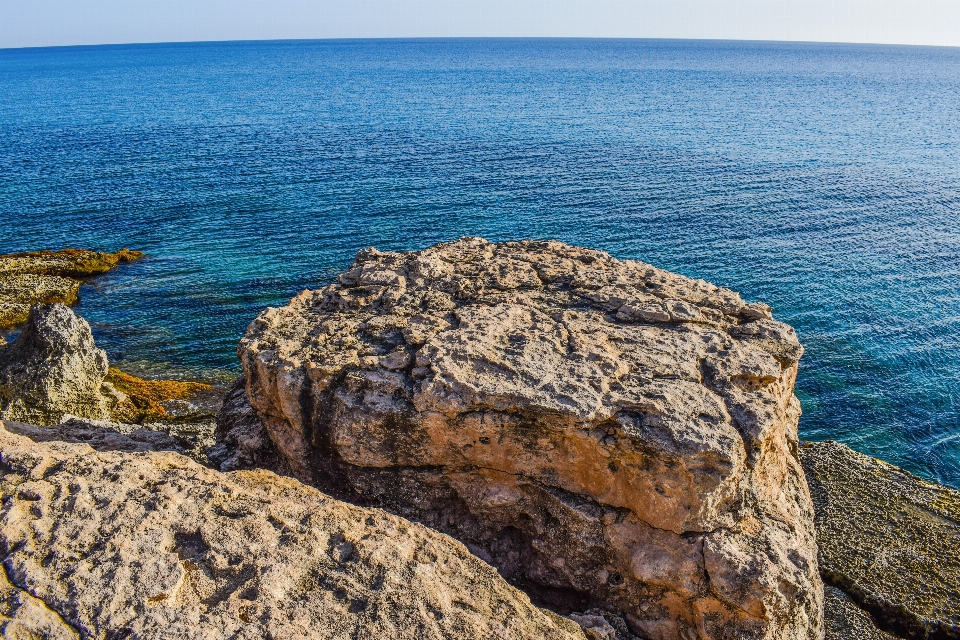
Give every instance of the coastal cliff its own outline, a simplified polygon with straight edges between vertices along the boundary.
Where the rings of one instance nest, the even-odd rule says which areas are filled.
[[[62,305],[33,306],[15,343],[0,346],[0,540],[8,552],[0,578],[0,633],[10,638],[237,637],[558,638],[609,640],[804,638],[832,640],[960,639],[960,494],[833,442],[797,443],[793,382],[802,349],[790,327],[774,321],[767,306],[745,303],[733,292],[599,252],[553,243],[492,243],[468,238],[406,255],[364,250],[334,286],[297,296],[287,307],[264,311],[239,346],[246,372],[225,395],[215,428],[181,412],[195,393],[219,393],[195,383],[143,380],[110,368],[84,320]],[[302,485],[296,476],[334,496]]]

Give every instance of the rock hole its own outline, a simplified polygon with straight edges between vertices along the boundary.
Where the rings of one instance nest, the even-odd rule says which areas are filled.
[[[354,601],[349,605],[348,609],[349,613],[358,614],[366,610],[368,606],[368,600],[359,599]]]
[[[174,535],[174,550],[178,555],[179,559],[183,561],[200,561],[209,549],[202,536],[201,532],[198,530],[193,532],[179,532]]]

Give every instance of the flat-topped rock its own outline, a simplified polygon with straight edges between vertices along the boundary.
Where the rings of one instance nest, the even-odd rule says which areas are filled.
[[[860,608],[841,590],[828,584],[825,588],[825,640],[896,640],[896,636],[879,629],[868,613]]]
[[[60,251],[40,251],[0,255],[0,329],[13,327],[26,321],[31,306],[35,304],[63,303],[69,305],[76,303],[80,284],[80,279],[105,273],[123,262],[129,262],[144,257],[142,252],[125,249],[112,253],[75,249],[65,249]]]
[[[221,474],[175,453],[96,451],[86,444],[35,442],[0,425],[0,543],[6,553],[0,575],[0,630],[8,638],[110,638],[225,639],[298,638],[340,640],[360,638],[479,640],[506,638],[517,640],[586,640],[576,623],[539,609],[458,541],[385,512],[347,505],[293,480],[262,471]]]
[[[184,454],[183,446],[167,433],[145,429],[135,425],[89,420],[72,417],[56,425],[50,426],[40,426],[6,420],[2,423],[10,433],[26,436],[36,442],[64,442],[88,444],[93,449],[99,451],[120,451],[129,453],[149,451],[171,451]]]
[[[801,410],[792,390],[802,349],[792,328],[773,319],[768,306],[745,303],[737,293],[640,263],[554,242],[493,243],[468,238],[408,254],[364,250],[336,284],[296,296],[287,307],[266,310],[251,324],[238,350],[245,371],[247,396],[284,461],[296,475],[342,498],[403,514],[460,539],[512,581],[559,611],[612,610],[624,615],[635,635],[656,640],[700,638],[818,639],[822,636],[822,587],[818,575],[810,498],[797,456],[797,420]]]
[[[925,481],[893,465],[856,452],[837,442],[804,443],[800,451],[815,506],[820,568],[826,581],[843,590],[856,605],[872,614],[885,628],[896,630],[901,636],[936,639],[960,639],[960,491]]]

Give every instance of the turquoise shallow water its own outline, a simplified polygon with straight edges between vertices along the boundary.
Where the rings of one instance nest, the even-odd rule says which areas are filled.
[[[766,43],[585,40],[428,40],[216,43],[0,50],[0,252],[69,246],[144,249],[151,257],[106,275],[82,289],[82,312],[113,361],[133,370],[225,377],[239,369],[233,350],[246,325],[262,308],[329,281],[360,248],[411,249],[468,234],[492,239],[557,238],[717,282],[774,305],[776,316],[796,326],[806,348],[797,389],[803,404],[802,437],[837,441],[960,488],[960,49]]]

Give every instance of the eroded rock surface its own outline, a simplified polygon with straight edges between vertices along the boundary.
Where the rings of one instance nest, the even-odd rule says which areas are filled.
[[[0,346],[0,418],[42,425],[57,424],[65,414],[94,419],[108,419],[111,407],[117,402],[114,390],[104,383],[108,368],[106,353],[96,347],[88,323],[62,304],[34,306],[22,331],[14,342]]]
[[[238,349],[246,377],[247,396],[292,472],[337,496],[407,516],[460,539],[512,581],[560,611],[583,611],[592,606],[620,611],[636,635],[657,640],[722,639],[819,639],[822,635],[822,586],[818,575],[810,499],[797,456],[798,403],[792,390],[802,349],[792,328],[772,319],[769,306],[745,303],[737,293],[607,254],[551,242],[490,243],[481,239],[464,239],[408,254],[363,251],[337,284],[296,296],[287,307],[267,310],[252,323]]]
[[[924,481],[897,467],[854,451],[837,442],[804,443],[800,453],[816,509],[816,527],[819,544],[819,566],[826,581],[841,589],[860,607],[870,612],[884,627],[895,630],[902,636],[937,639],[960,637],[960,492]]]
[[[11,584],[7,578],[4,568],[0,565],[0,634],[6,640],[80,640],[80,635],[55,612],[51,610],[40,600],[34,597],[30,593]]]
[[[379,511],[346,505],[294,480],[263,471],[223,474],[203,467],[178,454],[97,452],[87,445],[58,442],[38,443],[0,427],[0,542],[6,554],[0,574],[0,626],[10,638],[153,638],[176,639],[347,638],[436,639],[585,640],[575,623],[538,608],[458,542],[422,526]]]

